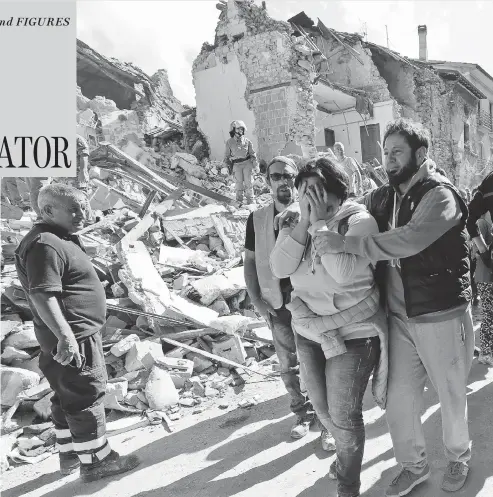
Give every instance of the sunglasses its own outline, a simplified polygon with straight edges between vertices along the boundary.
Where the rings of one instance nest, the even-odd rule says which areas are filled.
[[[271,174],[270,175],[270,179],[277,182],[283,180],[281,179],[285,179],[287,181],[293,180],[295,177],[295,175],[294,174],[286,173],[285,174],[279,173],[273,173]]]

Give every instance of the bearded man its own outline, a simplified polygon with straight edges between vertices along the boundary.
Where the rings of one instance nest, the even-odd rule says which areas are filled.
[[[268,324],[272,332],[274,344],[281,367],[281,377],[291,398],[290,409],[298,417],[291,430],[291,437],[297,439],[305,436],[314,420],[313,408],[300,384],[299,367],[294,331],[291,326],[291,314],[284,306],[289,303],[292,286],[289,278],[279,279],[273,275],[269,263],[269,257],[274,247],[279,231],[274,229],[274,218],[294,201],[294,180],[299,170],[291,158],[278,156],[271,160],[266,169],[267,182],[272,190],[273,202],[251,214],[247,221],[246,230],[244,272],[248,292],[254,306]],[[322,441],[324,448],[330,451],[334,448],[330,434],[327,433]]]

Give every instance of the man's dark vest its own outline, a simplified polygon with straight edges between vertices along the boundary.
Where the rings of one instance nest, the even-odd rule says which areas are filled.
[[[400,259],[407,317],[414,317],[455,307],[469,301],[471,297],[468,249],[465,225],[468,213],[466,205],[453,185],[431,178],[426,178],[412,186],[402,200],[396,225],[400,227],[406,225],[410,220],[419,203],[427,192],[440,185],[448,188],[455,193],[463,213],[460,224],[450,229],[431,245],[416,255]],[[370,210],[377,222],[380,232],[388,231],[394,205],[394,189],[389,185],[385,185],[372,192]],[[387,263],[378,262],[376,279],[383,288]]]

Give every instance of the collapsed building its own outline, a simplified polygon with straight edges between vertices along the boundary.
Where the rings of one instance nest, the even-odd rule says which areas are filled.
[[[105,57],[80,40],[77,40],[77,128],[79,133],[86,138],[90,146],[94,148],[100,141],[108,141],[123,149],[130,141],[140,146],[145,135],[171,137],[184,134],[180,116],[184,109],[180,102],[174,96],[165,70],[159,70],[151,78],[134,65]]]
[[[197,126],[194,109],[183,108],[172,92],[164,70],[150,78],[135,66],[102,56],[83,43],[78,42],[77,132],[86,138],[90,147],[88,198],[95,220],[77,233],[106,292],[107,321],[101,331],[108,381],[105,398],[109,435],[151,424],[165,424],[170,432],[182,416],[196,414],[215,405],[223,409],[252,407],[260,400],[253,381],[260,377],[276,381],[280,373],[270,330],[258,316],[247,293],[242,264],[243,245],[249,209],[241,209],[230,193],[234,187],[222,162],[209,161],[207,143]],[[38,365],[40,350],[34,331],[33,314],[14,267],[14,251],[36,221],[36,212],[9,204],[9,209],[1,209],[1,278],[0,377],[2,416],[1,421],[0,472],[14,463],[36,463],[58,451],[50,408],[53,391]],[[256,202],[271,201],[264,180],[255,178]]]
[[[229,122],[233,119],[242,119],[249,128],[260,158],[267,161],[279,153],[293,153],[309,157],[332,146],[338,140],[345,145],[346,153],[364,164],[376,159],[382,163],[382,143],[386,123],[398,117],[407,117],[423,123],[431,131],[432,143],[431,155],[457,185],[469,188],[478,184],[493,161],[493,78],[478,65],[427,60],[426,26],[419,26],[420,59],[406,58],[392,50],[364,40],[362,34],[338,32],[328,27],[319,19],[316,25],[303,11],[285,22],[277,21],[269,17],[264,2],[260,8],[250,0],[227,0],[216,5],[220,12],[213,46],[205,43],[193,66],[193,79],[196,92],[197,118],[200,130],[206,135],[213,159],[221,159]]]

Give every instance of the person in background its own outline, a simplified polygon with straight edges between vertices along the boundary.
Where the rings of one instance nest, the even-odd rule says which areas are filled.
[[[493,275],[492,270],[485,265],[476,248],[475,252],[476,262],[476,269],[474,274],[474,278],[476,282],[481,305],[482,317],[480,331],[480,354],[478,360],[480,363],[493,366]],[[493,239],[491,218],[488,212],[477,221],[477,226],[480,234],[487,245],[491,245]]]
[[[350,178],[350,193],[352,193],[356,196],[363,195],[363,183],[361,171],[359,166],[356,160],[352,158],[345,155],[345,151],[344,146],[341,142],[336,142],[334,145],[334,153],[337,159],[341,164]]]
[[[363,236],[378,231],[377,223],[363,205],[347,200],[350,186],[349,177],[340,165],[326,158],[309,161],[301,170],[294,182],[300,193],[300,214],[297,221],[283,228],[270,257],[271,272],[279,279],[290,278],[293,286],[292,301],[286,306],[292,313],[292,325],[296,333],[302,375],[318,418],[335,439],[337,457],[329,470],[329,477],[338,480],[338,497],[355,497],[360,495],[360,477],[365,441],[365,431],[362,410],[363,398],[370,376],[374,372],[374,394],[379,405],[385,408],[387,378],[386,343],[387,324],[385,314],[379,304],[379,294],[370,260],[364,257],[342,254],[317,257],[312,241],[327,230]]]
[[[244,273],[249,296],[258,312],[267,322],[272,332],[275,349],[279,360],[282,380],[291,398],[290,409],[298,417],[291,429],[291,437],[297,439],[304,437],[308,432],[310,426],[314,421],[313,409],[300,384],[299,367],[295,337],[291,324],[291,314],[285,305],[290,302],[291,284],[289,278],[278,279],[271,273],[269,259],[279,232],[273,226],[275,216],[293,202],[295,197],[294,180],[298,171],[294,161],[284,156],[279,156],[272,159],[266,168],[266,180],[272,191],[273,202],[249,215],[246,226]],[[321,442],[327,447],[331,439],[326,435]]]
[[[385,168],[390,182],[365,195],[365,204],[379,225],[380,233],[363,236],[346,236],[328,231],[314,239],[315,250],[319,257],[329,254],[353,254],[374,261],[390,261],[376,269],[383,284],[381,290],[386,291],[389,322],[389,377],[386,415],[397,462],[403,467],[386,491],[386,497],[401,497],[409,494],[416,486],[429,478],[431,473],[427,460],[425,440],[421,419],[424,387],[428,376],[437,391],[441,406],[444,446],[448,462],[442,482],[442,490],[457,491],[463,487],[468,476],[471,451],[467,411],[467,382],[474,354],[474,333],[471,309],[471,290],[466,229],[467,206],[453,185],[435,171],[435,163],[428,158],[430,139],[428,130],[405,118],[388,123],[384,137]]]
[[[101,331],[106,319],[106,294],[94,268],[79,239],[74,233],[83,228],[88,207],[86,196],[80,191],[64,184],[53,184],[41,188],[38,203],[42,218],[24,237],[15,252],[15,262],[17,273],[32,312],[35,333],[41,349],[39,366],[54,392],[50,403],[59,453],[60,470],[63,475],[68,475],[80,469],[80,478],[87,483],[134,469],[140,462],[136,455],[122,456],[112,450],[106,436],[104,397],[106,389],[107,375],[102,343]]]
[[[247,130],[246,126],[243,121],[236,120],[231,123],[229,132],[230,136],[226,143],[224,162],[233,173],[235,178],[236,200],[242,203],[244,194],[248,205],[253,202],[253,190],[252,177],[253,171],[258,169],[258,161],[252,144],[250,140],[244,136]]]
[[[57,178],[55,181],[60,184],[64,184],[78,189],[87,194],[89,187],[89,146],[85,138],[78,134],[77,133],[76,140],[76,177],[71,177]]]
[[[478,250],[479,255],[486,267],[491,268],[492,264],[491,246],[487,245],[477,226],[477,222],[481,216],[488,212],[493,219],[493,172],[490,172],[483,180],[477,188],[476,192],[468,206],[469,214],[466,225],[468,233]]]

